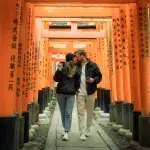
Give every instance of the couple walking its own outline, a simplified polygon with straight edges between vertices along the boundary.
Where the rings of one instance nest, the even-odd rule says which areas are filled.
[[[68,134],[70,130],[71,126],[72,118],[72,112],[75,100],[75,94],[76,96],[77,106],[78,118],[80,134],[80,139],[85,142],[86,138],[86,137],[90,136],[90,128],[92,124],[94,106],[95,102],[95,99],[94,94],[97,88],[97,84],[102,80],[102,75],[97,65],[89,59],[86,56],[86,52],[83,50],[78,50],[74,54],[68,53],[66,56],[66,62],[60,62],[57,67],[58,67],[57,71],[55,72],[54,79],[57,83],[58,82],[56,91],[57,95],[58,104],[60,108],[62,122],[63,128],[64,126],[63,140],[68,140]],[[87,120],[85,120],[85,117],[87,113]]]

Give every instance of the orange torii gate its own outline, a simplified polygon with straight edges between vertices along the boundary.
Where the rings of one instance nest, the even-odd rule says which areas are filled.
[[[43,20],[40,18],[50,18],[55,17],[59,18],[66,17],[103,17],[101,16],[112,17],[112,22],[102,21],[106,23],[101,23],[99,28],[97,25],[97,31],[106,24],[107,37],[100,38],[92,37],[96,39],[93,47],[95,51],[91,52],[91,44],[87,44],[87,48],[88,56],[99,64],[104,76],[102,82],[98,85],[105,90],[108,89],[111,91],[111,99],[117,115],[115,116],[114,121],[118,124],[122,124],[124,129],[130,129],[133,134],[133,140],[139,141],[141,146],[150,146],[149,139],[150,134],[149,127],[150,105],[149,101],[150,97],[150,71],[149,32],[149,0],[98,0],[94,1],[96,4],[86,4],[93,2],[89,0],[85,0],[82,4],[65,4],[63,5],[69,8],[55,8],[52,6],[62,6],[64,1],[62,0],[58,0],[57,3],[53,0],[50,2],[47,0],[39,1],[41,0],[6,0],[8,1],[1,0],[0,5],[0,16],[6,25],[0,26],[0,39],[3,41],[1,55],[0,55],[2,63],[1,87],[0,110],[0,125],[2,124],[0,131],[5,134],[9,133],[12,145],[8,143],[7,135],[3,136],[4,144],[0,146],[2,150],[18,150],[17,146],[18,142],[18,134],[15,129],[23,119],[25,122],[25,127],[21,126],[24,131],[24,140],[22,144],[29,141],[29,134],[28,130],[30,125],[38,121],[34,115],[35,111],[34,108],[38,98],[38,91],[48,86],[52,86],[52,70],[51,63],[56,60],[52,59],[52,54],[49,50],[49,42],[48,37],[52,36],[47,31],[43,34],[40,33],[43,32],[42,24]],[[133,109],[134,104],[133,121],[133,131],[132,128],[131,113]],[[88,7],[81,9],[83,5],[92,7],[88,9]],[[80,2],[78,1],[72,0],[72,2]],[[114,115],[114,110],[110,113]],[[124,115],[125,116],[122,117],[122,110]],[[76,20],[71,20],[75,23]],[[47,37],[42,36],[47,34]],[[91,36],[87,33],[89,38]],[[113,40],[111,37],[113,34]]]

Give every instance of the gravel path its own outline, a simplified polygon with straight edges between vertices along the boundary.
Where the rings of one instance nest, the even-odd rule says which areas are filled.
[[[24,145],[25,146],[21,149],[19,150],[44,150],[45,145],[47,137],[48,132],[52,119],[53,114],[55,107],[55,103],[54,101],[53,106],[49,111],[50,111],[50,116],[45,119],[41,122],[40,123],[40,128],[36,130],[34,138],[34,140],[30,141]]]
[[[123,136],[121,136],[116,132],[112,130],[111,125],[108,124],[107,127],[102,124],[99,125],[102,127],[102,128],[106,133],[113,141],[118,147],[120,150],[132,150],[129,146],[130,143],[127,141],[126,140]]]
[[[109,121],[109,118],[101,118],[96,114],[95,113],[94,118],[98,123],[100,126],[105,132],[112,140],[117,146],[120,150],[132,150],[134,149],[130,148],[129,141],[126,140],[124,136],[119,135],[119,133],[112,130],[112,127]]]

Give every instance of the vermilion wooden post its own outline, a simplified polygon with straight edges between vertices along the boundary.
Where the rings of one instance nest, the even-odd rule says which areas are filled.
[[[113,44],[113,40],[112,35],[113,37],[112,30],[112,22],[107,22],[107,28],[108,44],[108,54],[109,60],[108,58],[109,72],[110,84],[111,96],[111,100],[113,104],[116,100],[116,93],[115,95],[116,91],[116,85],[115,81],[116,75],[115,77],[115,72],[114,67],[115,69],[114,59],[114,55]]]
[[[34,73],[35,59],[35,21],[34,10],[34,6],[32,6],[32,15],[31,20],[32,18],[31,22],[32,26],[31,31],[31,85],[30,85],[32,93],[32,101],[34,104],[36,99],[37,100],[36,98],[35,100],[34,94],[35,90],[34,89],[35,86],[34,85],[35,81],[34,80],[35,74]]]
[[[104,56],[105,66],[104,65],[105,68],[105,86],[106,90],[109,90],[110,89],[110,85],[109,70],[109,63],[108,48],[108,37],[104,38],[103,41],[102,45],[104,48],[104,54],[103,58]],[[107,22],[105,21],[103,22],[102,23],[102,28],[104,31],[104,28],[107,32]]]
[[[43,81],[42,80],[42,54],[43,56],[42,51],[43,45],[41,36],[42,24],[42,19],[40,18],[35,18],[34,25],[35,44],[35,62],[34,67],[35,83],[35,89],[34,94],[35,100],[39,100],[37,101],[35,101],[36,106],[35,121],[38,122],[39,120],[39,113],[42,113],[43,109],[43,103],[44,99],[42,98],[43,96],[37,94],[44,94],[40,92],[42,92],[42,88],[45,88],[42,85]]]
[[[127,102],[131,102],[131,92],[130,75],[129,58],[130,45],[129,44],[128,34],[130,33],[128,21],[129,19],[129,5],[127,4],[123,5],[121,5],[120,10],[120,20],[121,18],[120,22],[121,28],[120,26],[121,36],[121,47],[123,59],[122,61],[123,61],[122,65],[123,69],[123,85],[124,97],[124,101]]]
[[[33,96],[32,80],[33,82],[33,61],[32,57],[33,53],[32,54],[33,48],[33,36],[32,32],[33,30],[32,25],[33,9],[33,5],[31,3],[27,2],[25,6],[25,19],[26,23],[25,30],[25,45],[24,60],[23,64],[24,68],[23,77],[23,92],[24,102],[23,106],[25,106],[25,111],[26,113],[26,108],[29,113],[29,129],[33,123],[34,125],[34,119],[35,121],[34,114]]]
[[[105,73],[105,65],[104,52],[105,49],[104,44],[104,39],[101,39],[100,43],[101,49],[101,53],[102,51],[101,56],[101,71],[103,75],[103,76],[102,80],[100,84],[102,88],[105,88],[105,82],[106,78]],[[100,23],[100,29],[103,29],[103,23]]]
[[[120,7],[120,23],[121,39],[121,43],[122,59],[123,79],[123,86],[124,98],[124,102],[122,106],[122,112],[123,116],[122,119],[123,129],[127,129],[127,131],[130,127],[130,117],[129,113],[131,102],[131,87],[130,70],[130,63],[129,56],[130,46],[129,37],[130,33],[129,16],[129,4],[122,4]],[[121,133],[121,130],[120,131]]]
[[[0,94],[1,92],[0,101],[0,133],[2,138],[0,138],[0,149],[3,150],[18,150],[18,131],[16,130],[18,127],[18,116],[13,114],[16,113],[16,83],[17,63],[18,51],[19,31],[19,26],[20,14],[19,16],[20,10],[20,0],[9,0],[7,1],[2,1],[0,5],[0,9],[2,14],[0,16],[2,21],[0,27],[0,31],[1,31],[0,35],[1,43],[0,41],[1,51],[0,59],[1,63],[1,75],[0,79],[1,87]]]
[[[101,52],[100,39],[97,39],[97,63],[100,68],[102,67],[101,64]],[[98,87],[100,87],[100,83],[99,82]]]
[[[40,83],[39,89],[45,88],[44,87],[42,80],[43,81],[42,71],[43,73],[43,65],[42,67],[43,63],[43,56],[44,58],[43,54],[43,50],[44,40],[42,37],[40,40],[40,47],[39,60],[39,85]]]
[[[19,35],[18,51],[17,66],[17,70],[16,85],[16,112],[18,112],[21,117],[22,112],[22,108],[23,100],[22,94],[23,90],[22,91],[23,81],[23,57],[25,42],[25,20],[24,20],[25,18],[24,13],[25,9],[24,5],[25,7],[25,1],[23,0],[21,0],[20,9],[20,20]]]
[[[130,4],[130,31],[131,31],[129,36],[130,42],[130,59],[131,75],[131,97],[132,101],[134,104],[134,110],[137,111],[141,111],[141,107],[140,92],[140,75],[139,68],[139,44],[138,40],[135,40],[136,36],[137,38],[139,34],[138,29],[138,25],[137,14],[138,16],[137,9],[137,5],[135,4]]]
[[[35,20],[34,5],[31,5],[31,37],[30,44],[31,58],[30,63],[31,69],[30,67],[31,71],[30,86],[31,93],[31,97],[32,111],[32,124],[34,124],[39,121],[39,109],[38,105],[39,106],[37,101],[38,99],[38,92],[36,90],[36,77],[37,79],[36,72],[39,70],[36,70],[37,66],[37,54],[38,56],[35,40],[36,40],[35,35]]]
[[[35,7],[33,4],[32,11],[32,18],[31,22],[32,24],[32,74],[33,72],[32,78],[32,82],[31,86],[33,93],[33,100],[36,104],[38,97],[38,92],[36,92],[36,75],[37,61],[37,49],[36,44],[35,29],[35,18],[36,20],[35,15],[34,9]]]
[[[109,63],[108,50],[108,39],[106,38],[104,38],[104,44],[103,42],[104,46],[104,54],[105,68],[105,77],[106,75],[105,84],[105,88],[109,90],[110,89],[110,85],[109,72]],[[106,23],[105,24],[106,26]]]
[[[45,49],[46,41],[44,37],[43,40],[43,45],[41,50],[42,56],[42,88],[45,88],[45,59],[46,47]]]
[[[41,83],[41,79],[40,81],[41,77],[40,79],[41,69],[40,71],[41,67],[40,69],[41,64],[40,59],[41,56],[40,55],[41,45],[40,47],[41,43],[41,37],[42,23],[42,19],[40,18],[36,18],[35,21],[35,48],[37,53],[36,62],[36,67],[37,65],[36,70],[36,83],[35,96],[37,92],[38,94],[38,90],[42,89],[41,88],[40,85]]]
[[[112,28],[113,32],[113,39],[114,55],[115,64],[116,80],[116,89],[117,97],[117,101],[123,101],[123,81],[122,66],[122,60],[121,45],[121,41],[120,37],[121,39],[120,24],[120,17],[118,16],[113,16],[113,22],[112,20],[113,30]]]
[[[99,93],[98,97],[99,95],[98,100],[98,105],[101,109],[101,110],[105,109],[103,107],[104,98],[103,95],[104,87],[105,89],[104,85],[105,87],[104,83],[105,79],[104,70],[104,65],[103,67],[104,63],[104,59],[103,61],[104,56],[103,51],[104,53],[104,46],[102,44],[103,39],[102,38],[98,38],[97,41],[97,46],[96,44],[97,50],[97,65],[98,65],[103,76],[102,80],[98,85],[98,95]],[[96,30],[98,31],[102,30],[103,26],[101,22],[97,22],[96,25]]]
[[[27,87],[28,85],[29,97],[29,103],[33,102],[33,87],[32,89],[33,82],[32,84],[33,80],[33,58],[32,60],[33,52],[33,18],[34,20],[33,15],[33,5],[31,3],[27,3],[27,8],[28,12],[27,16],[28,14],[28,26],[29,24],[28,28],[29,26],[28,30],[29,34],[28,39],[29,37],[28,49],[29,55],[29,59],[28,66],[29,64],[28,69],[29,73],[27,74],[29,75],[28,82]]]
[[[48,65],[49,69],[49,74],[50,86],[52,87],[53,80],[52,67],[52,53],[49,53],[49,67]]]
[[[44,87],[47,87],[48,86],[47,79],[47,66],[48,52],[48,38],[44,38]]]
[[[102,38],[101,41],[101,46],[100,44],[101,50],[101,65],[103,77],[101,85],[103,86],[100,86],[104,89],[102,89],[103,93],[102,91],[102,96],[103,104],[104,112],[107,113],[109,112],[110,94],[110,85],[109,70],[109,64],[108,49],[108,42],[107,44],[108,39],[106,38]],[[101,30],[105,29],[106,31],[107,26],[107,22],[101,22],[100,25],[100,29],[103,29]]]
[[[97,38],[96,46],[97,52],[97,63],[101,70],[102,70],[101,67],[102,69],[101,62],[101,45],[100,47],[101,43],[101,39],[99,38]],[[100,24],[98,21],[96,24],[96,30],[99,31],[100,31]],[[98,85],[99,88],[102,88],[100,86],[100,82]]]
[[[29,86],[30,84],[29,79],[30,77],[29,72],[29,68],[30,52],[30,36],[31,24],[30,20],[31,14],[30,3],[26,3],[26,7],[25,10],[26,8],[25,13],[26,11],[25,17],[26,21],[25,19],[26,23],[25,30],[25,45],[24,60],[23,78],[23,90],[24,102],[23,106],[25,107],[24,110],[25,111],[27,111],[27,104],[28,104],[30,100],[29,101],[30,97],[29,99],[30,95],[29,97],[30,90],[29,92],[30,86]]]
[[[45,88],[45,58],[46,48],[45,50],[46,41],[44,37],[43,40],[43,46],[41,50],[42,50],[42,87]]]
[[[105,69],[105,74],[104,72],[105,79],[105,83],[104,98],[104,111],[105,113],[109,113],[109,105],[111,100],[109,99],[111,99],[110,94],[110,81],[111,83],[110,78],[109,72],[110,74],[109,65],[109,53],[108,42],[108,38],[104,38],[103,44],[104,46],[104,57],[105,67],[104,65]],[[103,22],[103,29],[106,29],[107,31],[107,22]]]
[[[116,99],[117,97],[115,104],[115,123],[119,125],[123,124],[122,123],[122,104],[124,99],[123,86],[123,79],[122,62],[122,58],[121,41],[121,30],[120,32],[121,27],[120,22],[120,18],[119,14],[115,15],[113,15],[112,26],[113,24],[113,40],[114,56],[114,60],[115,68],[116,78],[115,83],[116,81]]]
[[[148,0],[144,0],[142,1],[138,0],[138,19],[139,25],[138,23],[139,35],[138,37],[139,41],[139,47],[140,51],[139,55],[140,73],[140,87],[141,97],[141,110],[142,114],[139,118],[139,142],[141,146],[143,146],[150,147],[150,140],[149,142],[150,136],[150,127],[149,129],[150,123],[150,41],[149,43],[150,38],[149,33],[150,29],[149,28],[150,24],[149,19],[150,15],[149,10],[149,5],[150,5]]]
[[[22,37],[23,43],[22,47],[23,49],[22,54],[23,52],[22,61],[22,114],[24,117],[24,141],[25,143],[29,141],[29,120],[28,103],[28,94],[29,94],[27,85],[28,81],[28,59],[29,55],[28,48],[28,41],[29,43],[28,39],[29,35],[28,31],[29,23],[28,25],[29,16],[27,15],[28,13],[26,3],[24,2],[22,6],[25,6],[22,9],[22,13],[23,13],[22,17],[23,21],[22,26],[23,26],[22,30],[24,30],[22,34],[23,34]]]
[[[14,0],[16,1],[8,1],[3,3],[3,6],[5,7],[2,8],[4,12],[3,18],[4,20],[5,26],[2,26],[3,34],[1,35],[3,42],[3,49],[2,53],[0,57],[2,62],[5,62],[3,66],[2,64],[2,70],[3,68],[2,74],[1,83],[3,83],[1,91],[2,92],[1,94],[0,103],[1,101],[0,108],[0,115],[9,115],[13,114],[14,110],[15,103],[16,89],[15,90],[16,83],[16,79],[17,59],[18,48],[19,32],[19,19],[18,21],[19,15],[19,9],[20,9],[18,0]],[[8,14],[11,13],[9,14],[11,15],[6,15],[6,5],[10,10],[11,12],[8,11]],[[17,7],[16,5],[17,3]]]
[[[137,5],[135,4],[129,4],[130,13],[129,16],[130,20],[129,18],[130,32],[129,37],[130,49],[129,53],[130,65],[131,87],[131,98],[133,105],[131,105],[131,112],[134,108],[133,115],[133,117],[131,121],[133,124],[131,122],[130,129],[132,132],[134,142],[135,141],[139,141],[139,136],[138,132],[139,130],[138,117],[141,113],[141,101],[140,94],[141,96],[140,87],[140,80],[139,63],[139,44],[138,40],[134,40],[138,37],[139,33],[138,25],[137,14],[138,16],[137,9]]]
[[[92,59],[90,60],[96,62],[96,55],[97,49],[94,49],[94,43],[90,43],[92,44],[86,44],[86,48],[85,49],[87,53],[87,57],[90,59]],[[93,49],[93,53],[92,51]]]
[[[116,93],[116,84],[115,79],[116,81],[115,77],[116,79],[115,72],[114,56],[113,41],[112,26],[112,22],[107,22],[107,29],[108,45],[108,55],[109,59],[108,60],[109,70],[110,86],[110,90],[111,104],[109,105],[110,111],[109,110],[110,114],[110,122],[115,122],[115,109]]]
[[[51,89],[52,84],[51,86],[51,80],[50,76],[51,78],[50,71],[52,67],[51,61],[51,57],[52,57],[48,51],[48,64],[47,69],[48,67],[47,78],[47,82],[49,85]]]
[[[149,38],[148,34],[149,30],[149,23],[148,16],[149,18],[148,5],[148,0],[141,1],[143,2],[138,1],[138,10],[139,30],[139,39],[140,57],[140,69],[141,91],[141,100],[142,114],[148,116],[149,116],[150,104],[148,99],[150,98],[150,91],[149,93],[150,87],[150,77],[149,79],[150,71],[149,67],[150,63],[150,59],[149,42]]]

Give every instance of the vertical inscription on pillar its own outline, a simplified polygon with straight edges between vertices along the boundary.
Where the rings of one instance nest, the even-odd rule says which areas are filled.
[[[132,69],[136,69],[136,63],[135,52],[135,48],[136,46],[134,41],[136,37],[134,36],[137,35],[135,29],[134,31],[134,26],[136,23],[134,19],[135,15],[134,17],[134,11],[131,7],[130,12],[130,26],[131,32],[130,30],[131,38],[131,49],[132,55],[131,53],[132,57],[131,55],[132,65]],[[138,50],[137,48],[136,50]]]
[[[16,0],[16,5],[15,10],[16,12],[14,20],[13,18],[13,22],[12,37],[12,42],[10,46],[10,49],[13,50],[12,55],[10,57],[9,74],[8,89],[10,91],[14,91],[15,85],[15,76],[16,66],[17,60],[16,56],[18,45],[19,27],[18,29],[19,19],[19,10],[20,12],[19,7],[20,7],[19,3],[19,0]]]
[[[121,45],[123,46],[121,46],[123,57],[123,65],[128,65],[129,63],[128,47],[128,40],[127,25],[127,16],[126,11],[128,10],[122,9],[121,8],[120,13],[121,21],[120,19],[121,33]]]
[[[150,56],[150,52],[148,38],[149,40],[148,33],[149,29],[148,24],[148,7],[146,2],[145,4],[144,4],[140,6],[139,5],[138,11],[139,25],[139,29],[140,41],[139,39],[141,49],[140,52],[141,59],[142,58],[149,58]]]
[[[121,36],[120,23],[120,19],[116,17],[116,18],[113,19],[113,30],[114,44],[115,55],[116,69],[122,69],[122,57],[121,42]]]
[[[15,74],[15,68],[16,60],[16,56],[14,55],[13,54],[10,58],[10,64],[9,68],[10,70],[9,79],[9,83],[8,90],[13,91],[14,91],[14,86],[15,82],[14,78]]]
[[[108,55],[110,62],[110,74],[113,75],[114,75],[113,64],[113,59],[112,46],[112,40],[110,39],[108,43],[109,48],[108,46],[109,52],[108,50]]]
[[[30,67],[31,63],[30,64],[31,60],[31,56],[30,47],[31,33],[31,9],[29,6],[27,9],[27,32],[26,30],[27,34],[27,38],[28,37],[27,41],[27,45],[26,58],[25,57],[26,61],[26,66],[25,71],[26,69],[25,83],[26,83],[25,86],[25,97],[27,98],[29,95],[30,87],[30,83],[31,69],[31,65]]]
[[[30,90],[33,90],[33,57],[34,57],[34,43],[33,43],[33,36],[32,33],[30,33],[30,85],[29,85],[29,88]],[[31,31],[32,32],[32,31]]]
[[[22,67],[22,43],[18,43],[18,54],[17,67],[20,68]],[[21,84],[20,81],[21,79],[19,75],[16,80],[16,96],[19,97],[20,97],[21,87],[20,89]]]
[[[26,67],[27,69],[26,64],[26,54],[24,54],[23,59],[23,79],[22,90],[22,94],[25,98],[26,96],[26,88],[25,90],[26,86]]]

